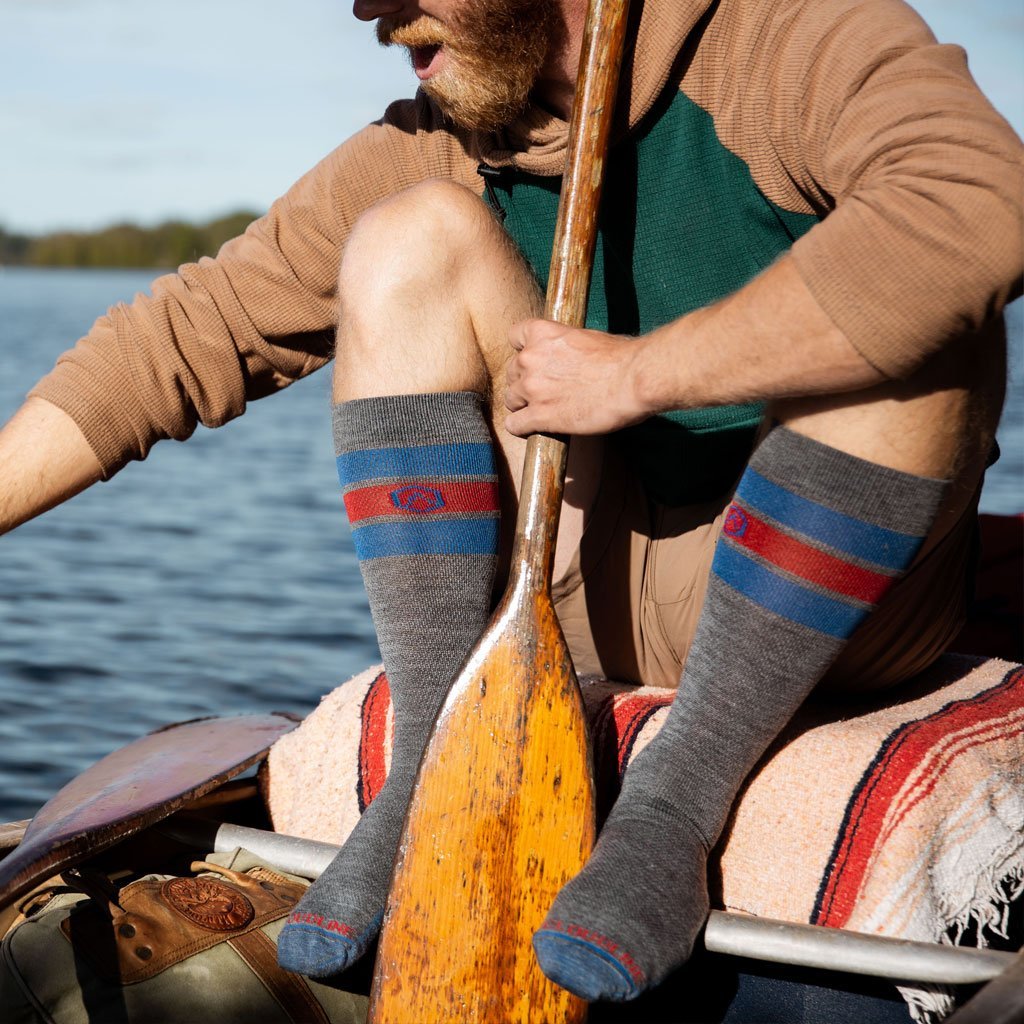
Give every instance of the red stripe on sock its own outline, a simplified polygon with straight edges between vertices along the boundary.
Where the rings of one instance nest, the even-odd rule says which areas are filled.
[[[362,488],[348,493],[344,498],[347,514],[352,525],[366,518],[397,514],[420,515],[436,513],[479,513],[499,511],[498,485],[493,482],[477,482],[415,481],[404,484],[393,483]]]
[[[326,919],[321,915],[308,912],[295,911],[288,918],[288,924],[302,924],[311,925],[328,932],[334,932],[350,939],[356,939],[356,933],[350,926],[334,919]]]
[[[735,543],[757,554],[775,566],[836,593],[855,598],[875,605],[894,582],[891,577],[865,569],[819,550],[783,533],[745,508],[733,505],[728,512],[723,533]]]

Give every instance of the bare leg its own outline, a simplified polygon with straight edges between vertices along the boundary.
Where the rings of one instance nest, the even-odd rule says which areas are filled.
[[[395,726],[389,777],[340,852],[293,912],[278,944],[279,962],[288,969],[320,977],[333,975],[361,957],[378,930],[406,810],[425,745],[451,683],[488,620],[499,542],[496,518],[503,490],[507,513],[513,510],[525,443],[507,434],[493,419],[493,380],[503,374],[508,327],[539,308],[536,288],[529,273],[485,206],[466,190],[448,183],[428,182],[379,204],[357,223],[343,260],[340,279],[341,313],[335,381],[334,439],[354,540],[391,692]],[[578,535],[584,509],[576,507],[566,519],[569,531]],[[503,463],[504,488],[498,487],[498,463]]]
[[[333,393],[335,402],[380,396],[471,390],[485,396],[489,404],[494,435],[503,455],[502,480],[503,544],[498,579],[505,579],[526,442],[502,429],[505,368],[511,351],[507,339],[510,326],[540,313],[544,304],[531,270],[486,205],[465,188],[444,180],[431,180],[381,202],[362,217],[354,229],[342,264],[339,288],[340,311]],[[554,573],[556,581],[565,571],[582,534],[585,518],[598,489],[601,439],[579,438],[571,446]]]

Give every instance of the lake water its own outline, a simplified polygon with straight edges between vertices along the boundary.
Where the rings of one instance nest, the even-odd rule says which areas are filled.
[[[215,432],[200,429],[188,444],[159,444],[144,464],[132,464],[114,478],[0,540],[0,821],[30,816],[59,786],[101,756],[159,725],[203,715],[285,709],[307,713],[327,691],[379,658],[336,479],[330,432],[329,375],[322,372],[251,408],[244,417]],[[0,422],[11,416],[29,388],[106,307],[148,287],[153,272],[0,270]],[[1014,388],[1000,433],[1004,456],[987,479],[982,508],[1005,513],[1024,510],[1024,313],[1018,301],[1012,311]]]

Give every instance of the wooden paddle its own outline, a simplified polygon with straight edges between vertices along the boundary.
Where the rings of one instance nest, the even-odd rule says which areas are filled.
[[[398,855],[376,963],[370,1013],[373,1024],[417,1024],[440,1021],[522,1022],[583,1020],[586,1004],[548,981],[537,965],[530,942],[561,887],[583,867],[595,840],[594,787],[582,701],[572,664],[551,600],[551,577],[567,450],[565,440],[535,434],[528,444],[509,585],[499,607],[450,691],[421,764]],[[591,0],[583,45],[544,316],[569,326],[584,325],[603,173],[625,36],[628,0]]]

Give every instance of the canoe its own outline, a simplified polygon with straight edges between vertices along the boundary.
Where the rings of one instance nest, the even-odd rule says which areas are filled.
[[[1019,959],[1010,954],[907,942],[782,922],[770,922],[715,912],[705,934],[705,950],[695,956],[695,962],[644,1001],[624,1008],[594,1007],[592,1021],[662,1020],[657,1007],[693,1006],[695,1020],[757,1020],[783,997],[795,1005],[814,1005],[818,1020],[824,1006],[829,1020],[907,1020],[905,1007],[888,978],[970,986],[966,993],[987,982],[975,999],[1002,985],[1020,969]],[[140,874],[164,870],[181,859],[183,849],[206,852],[243,846],[286,871],[314,878],[337,849],[329,845],[272,833],[255,777],[228,780],[202,795],[180,804],[172,815],[141,829],[124,828],[125,837],[87,863],[110,874]],[[13,822],[0,826],[0,864],[18,848],[30,822]],[[9,926],[0,912],[0,933]]]
[[[75,863],[135,875],[157,871],[188,849],[206,851],[227,843],[256,849],[268,861],[313,878],[331,848],[274,835],[252,771],[272,741],[296,725],[287,717],[250,716],[242,719],[175,725],[109,756],[74,781],[32,821],[0,824],[0,936],[5,933],[13,914],[3,908],[4,885],[9,896]],[[895,994],[891,978],[961,985],[959,996],[970,997],[982,982],[984,986],[952,1020],[957,1024],[1024,1024],[1024,962],[1019,955],[886,940],[871,935],[865,939],[836,928],[809,928],[715,913],[693,962],[651,995],[620,1010],[595,1006],[591,1021],[681,1020],[679,1006],[686,1006],[689,1018],[704,1020],[785,1019],[799,1022],[804,1006],[813,1006],[815,1020],[908,1020],[905,1004]],[[978,584],[986,619],[970,624],[955,645],[961,650],[995,651],[1020,661],[1021,517],[982,517],[984,555]],[[120,771],[132,776],[128,806],[111,799],[111,760]],[[34,836],[45,841],[40,855],[19,859]],[[67,813],[44,819],[55,803]],[[91,820],[79,817],[83,807],[95,812]]]

